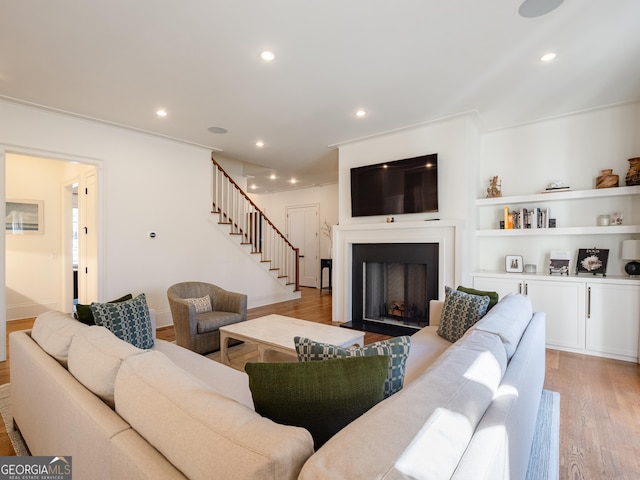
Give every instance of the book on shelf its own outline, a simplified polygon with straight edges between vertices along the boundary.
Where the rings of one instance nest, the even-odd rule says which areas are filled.
[[[550,228],[550,209],[537,207],[531,208],[521,208],[518,210],[509,211],[508,207],[504,207],[504,216],[505,220],[504,225],[504,229],[527,229]]]

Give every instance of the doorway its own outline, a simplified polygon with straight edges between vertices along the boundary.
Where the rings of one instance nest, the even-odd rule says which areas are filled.
[[[319,258],[319,239],[318,235],[319,227],[319,204],[312,205],[286,207],[287,225],[287,237],[294,247],[299,248],[300,286],[311,287],[318,288]]]
[[[56,310],[72,313],[75,297],[88,302],[97,300],[98,269],[97,254],[97,199],[95,184],[97,173],[96,165],[21,153],[7,153],[5,157],[5,199],[18,198],[34,199],[42,203],[44,212],[42,231],[33,236],[5,235],[5,263],[6,321],[34,317],[47,310]],[[73,244],[73,209],[77,207],[79,231],[86,224],[92,225],[93,235],[89,240],[78,237],[78,261],[74,262]],[[78,296],[74,291],[74,263],[78,265]],[[73,193],[76,188],[80,194],[87,191],[89,195],[79,195],[76,203]],[[83,258],[87,259],[84,263],[93,266],[82,271]]]

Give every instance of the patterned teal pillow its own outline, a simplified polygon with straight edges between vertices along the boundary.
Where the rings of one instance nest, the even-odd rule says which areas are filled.
[[[97,325],[106,327],[108,329],[119,338],[141,349],[148,349],[154,346],[154,337],[151,324],[150,316],[146,300],[145,294],[140,294],[139,296],[127,301],[116,303],[91,303],[91,309]]]
[[[440,325],[437,331],[438,335],[453,343],[463,336],[466,331],[485,315],[490,299],[488,296],[481,296],[468,294],[461,291],[457,291],[445,285],[445,302],[444,302]]]
[[[353,347],[347,348],[318,342],[302,337],[293,337],[299,362],[349,357],[370,356],[390,356],[388,374],[384,387],[384,394],[385,398],[402,389],[404,380],[407,357],[409,353],[411,340],[408,335],[378,342],[361,347]]]

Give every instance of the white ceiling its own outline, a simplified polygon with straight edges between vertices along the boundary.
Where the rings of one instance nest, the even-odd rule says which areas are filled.
[[[640,99],[640,0],[566,0],[548,15],[525,19],[517,13],[522,0],[183,0],[179,1],[157,0],[1,0],[0,5],[0,96],[180,139],[220,150],[222,155],[267,167],[246,169],[255,184],[271,191],[287,187],[286,180],[295,175],[299,186],[336,182],[337,153],[332,145],[474,110],[484,128],[493,129],[585,109]],[[267,48],[277,55],[272,63],[264,63],[258,56]],[[538,59],[549,50],[557,53],[556,60],[546,65]],[[229,133],[221,135],[208,132],[209,126],[225,127]],[[159,119],[154,112],[161,107],[167,109],[168,117]],[[365,108],[368,116],[356,119],[355,110]],[[273,170],[279,177],[278,182],[265,179]],[[264,140],[264,148],[255,147],[256,140]]]

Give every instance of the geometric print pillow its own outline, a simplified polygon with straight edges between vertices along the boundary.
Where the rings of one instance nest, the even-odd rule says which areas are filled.
[[[153,347],[154,343],[154,339],[148,307],[144,293],[132,299],[118,303],[92,303],[91,308],[97,325],[106,327],[108,329],[119,338],[141,349],[148,349]]]
[[[468,294],[445,286],[445,299],[441,316],[440,325],[437,331],[438,335],[453,343],[463,336],[466,331],[485,315],[490,299],[488,296],[481,296]]]
[[[183,300],[188,303],[193,304],[195,308],[195,312],[198,313],[211,312],[212,310],[211,300],[209,295],[205,295],[204,297],[194,298],[187,298]]]
[[[386,398],[402,389],[404,381],[406,362],[410,348],[411,340],[409,336],[403,336],[381,341],[360,347],[354,346],[348,348],[314,341],[307,338],[295,336],[294,341],[299,362],[331,359],[358,356],[389,356],[389,368],[387,378],[384,384],[384,397]]]

